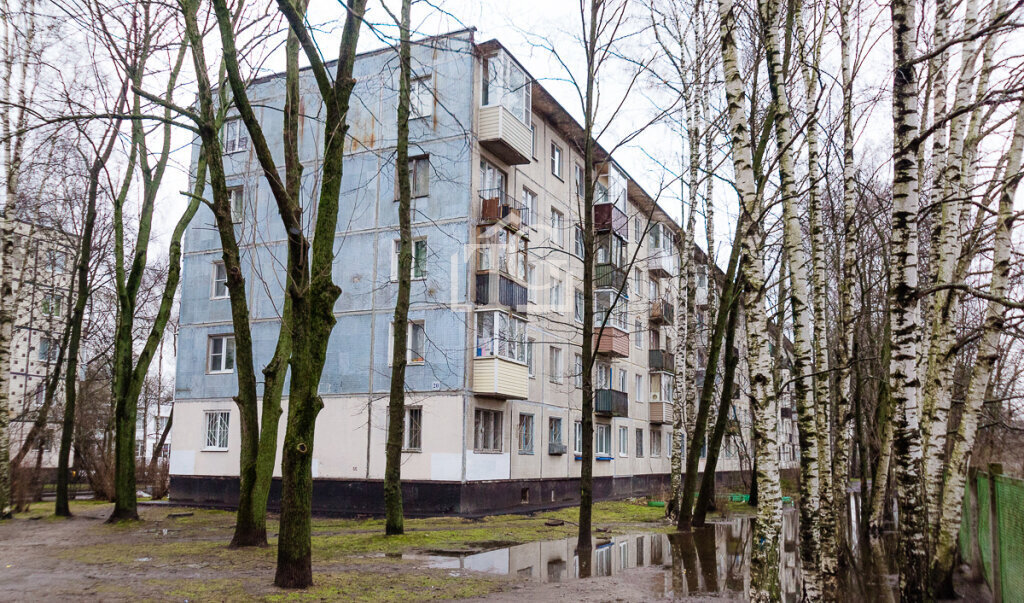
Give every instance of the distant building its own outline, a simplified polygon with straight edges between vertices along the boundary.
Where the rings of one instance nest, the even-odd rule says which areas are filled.
[[[410,316],[405,449],[402,472],[407,513],[481,513],[572,504],[578,500],[581,445],[582,240],[581,236],[582,128],[497,40],[477,44],[471,29],[414,44],[410,158],[413,196],[413,284]],[[324,401],[313,447],[314,509],[325,513],[381,512],[394,299],[396,295],[398,225],[394,163],[397,61],[393,48],[358,55],[346,157],[333,279],[342,289],[320,389]],[[595,492],[597,499],[663,493],[668,489],[677,257],[678,224],[601,149],[594,296],[602,329],[595,372]],[[171,472],[171,498],[176,502],[230,505],[237,499],[239,420],[235,403],[234,342],[219,240],[210,211],[202,206],[185,236]],[[225,158],[248,285],[257,374],[273,355],[283,298],[284,230],[241,121],[229,118],[224,129]],[[318,153],[323,142],[322,104],[308,71],[299,83],[305,96],[300,138],[309,198],[315,198]],[[283,75],[259,79],[250,85],[273,149],[280,154],[279,116],[284,100]],[[749,470],[749,416],[744,397],[736,396],[738,427],[728,439],[718,469],[724,473]],[[707,275],[697,302],[706,304]]]
[[[47,380],[60,370],[56,362],[68,310],[68,292],[71,285],[76,241],[74,236],[53,228],[26,222],[17,222],[15,230],[14,254],[11,259],[14,293],[18,302],[11,344],[10,369],[10,406],[12,414],[10,426],[11,456],[17,454],[44,404]],[[56,469],[64,403],[64,383],[61,377],[55,389],[54,401],[47,416],[46,428],[36,447],[25,458],[21,466]]]

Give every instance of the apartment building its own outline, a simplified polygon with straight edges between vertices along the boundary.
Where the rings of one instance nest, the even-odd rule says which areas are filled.
[[[582,128],[498,41],[477,42],[471,29],[414,44],[410,160],[413,198],[413,279],[409,337],[403,476],[406,512],[472,514],[572,504],[578,499],[581,445],[582,239],[581,234]],[[351,108],[333,278],[342,289],[320,389],[323,400],[313,448],[314,510],[326,513],[381,513],[393,312],[397,286],[398,223],[395,178],[397,54],[390,48],[359,55],[355,64],[356,87]],[[595,298],[599,339],[595,377],[595,495],[598,499],[665,492],[668,483],[674,335],[677,224],[615,161],[599,149]],[[223,266],[212,216],[204,206],[186,233],[170,469],[172,501],[230,506],[237,498],[239,422],[235,405],[234,344]],[[284,231],[241,122],[229,118],[224,131],[227,168],[248,286],[257,367],[263,367],[273,354],[283,299]],[[323,142],[320,100],[309,73],[300,82],[305,98],[300,138],[308,198],[315,199],[318,154]],[[250,86],[275,152],[281,154],[279,125],[284,93],[282,75],[255,80]],[[738,453],[719,462],[723,471],[742,469]]]
[[[14,278],[12,282],[17,303],[10,358],[10,405],[11,411],[10,436],[12,457],[19,451],[44,405],[46,383],[59,369],[56,363],[60,341],[67,318],[68,294],[72,281],[75,241],[74,236],[50,227],[27,221],[15,223],[14,250],[11,261]],[[54,470],[57,464],[64,394],[63,379],[57,384],[54,401],[47,416],[45,429],[40,441],[25,457],[23,466]]]

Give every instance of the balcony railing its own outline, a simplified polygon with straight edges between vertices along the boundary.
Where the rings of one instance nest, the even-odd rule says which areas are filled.
[[[513,228],[517,229],[521,226],[524,210],[523,205],[513,196],[508,195],[503,189],[496,188],[481,190],[479,194],[481,201],[481,220],[485,222],[500,222]]]
[[[649,352],[649,371],[674,372],[674,354],[668,350],[652,349]]]
[[[629,333],[616,327],[610,326],[606,326],[603,330],[599,326],[595,326],[594,333],[595,353],[599,354],[603,354],[614,357],[628,357],[630,344],[629,337]]]
[[[651,275],[657,278],[667,278],[674,277],[677,271],[676,256],[671,250],[665,249],[655,249],[647,260],[647,268]]]
[[[595,392],[595,401],[594,410],[595,414],[603,416],[620,417],[628,417],[629,406],[627,393],[611,389],[597,389]]]
[[[671,402],[663,401],[650,402],[649,411],[649,419],[650,423],[661,424],[667,424],[673,422],[672,406]]]
[[[504,162],[510,165],[529,163],[531,159],[532,137],[530,127],[524,123],[506,108],[500,105],[480,107],[478,132],[480,144],[497,156]]]
[[[628,290],[624,285],[627,279],[627,273],[623,268],[609,263],[594,265],[594,285],[595,289],[604,289],[621,290],[623,300],[628,296]]]
[[[657,299],[652,302],[650,314],[650,322],[657,324],[672,324],[674,321],[674,305],[666,299]]]
[[[594,205],[594,227],[596,232],[604,232],[610,230],[625,240],[628,239],[628,217],[620,208],[611,203],[603,203]]]
[[[527,288],[504,275],[494,272],[483,272],[476,275],[476,289],[475,302],[480,305],[495,303],[505,306],[516,312],[525,312],[527,308]]]

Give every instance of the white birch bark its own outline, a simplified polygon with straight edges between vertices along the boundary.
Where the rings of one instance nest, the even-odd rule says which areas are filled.
[[[952,396],[952,381],[955,358],[950,352],[954,342],[954,318],[958,312],[960,295],[951,290],[937,292],[930,306],[929,339],[926,374],[922,392],[925,495],[930,525],[937,526],[939,507],[938,496],[942,488],[946,435]],[[969,103],[974,79],[973,65],[977,57],[976,42],[967,40],[962,47],[962,62],[952,109],[955,116],[950,120],[947,156],[935,157],[936,180],[932,195],[933,203],[940,204],[941,210],[933,236],[933,256],[936,260],[935,285],[953,283],[954,271],[961,254],[961,208],[964,204],[961,188],[961,160],[969,117],[967,112],[957,115]],[[966,0],[965,34],[973,33],[977,20],[977,0]],[[941,91],[936,90],[936,120],[949,117],[938,112],[940,104],[945,111],[945,80],[943,76]],[[945,72],[943,66],[936,73]]]
[[[794,172],[795,167],[791,109],[786,88],[787,79],[784,70],[778,36],[778,15],[770,0],[759,0],[770,87],[775,109],[774,119],[783,216],[783,231],[784,251],[789,266],[790,300],[793,324],[793,363],[792,374],[793,392],[798,414],[800,449],[800,552],[804,598],[818,601],[822,596],[820,537],[822,533],[819,447],[820,443],[818,419],[812,395],[813,352],[811,342],[813,331],[809,294],[809,259],[802,243],[803,236],[796,205],[798,196]]]
[[[766,338],[768,332],[764,309],[763,209],[754,181],[750,134],[747,120],[744,84],[740,71],[735,35],[736,19],[732,0],[719,0],[722,64],[727,102],[728,129],[736,183],[743,211],[749,217],[741,243],[742,265],[745,286],[743,302],[745,310],[750,398],[750,406],[754,414],[755,449],[759,503],[752,539],[751,566],[748,598],[755,602],[779,600],[778,551],[782,514],[776,430],[776,403],[771,387],[771,365]]]
[[[29,0],[20,9],[12,7],[6,1],[2,3],[3,43],[2,53],[3,85],[0,100],[4,107],[0,121],[0,132],[2,136],[5,185],[4,207],[0,216],[0,368],[0,423],[0,518],[7,517],[12,507],[10,453],[10,370],[10,348],[17,304],[12,261],[15,247],[15,228],[19,210],[18,193],[24,147],[26,140],[25,127],[28,121],[27,108],[32,104],[35,87],[32,81],[34,70],[30,65],[30,59],[36,52],[36,9],[34,0]],[[25,22],[15,19],[16,14],[25,15]]]
[[[894,415],[893,459],[900,512],[897,543],[897,560],[901,596],[906,600],[923,600],[926,596],[926,511],[924,506],[921,469],[922,455],[920,425],[919,391],[920,385],[917,363],[920,338],[918,296],[918,237],[919,188],[916,165],[917,145],[915,140],[919,131],[918,83],[914,64],[917,26],[916,3],[911,0],[893,0],[891,4],[894,67],[893,88],[894,149],[893,210],[892,220],[890,318],[892,337],[892,355],[890,363],[890,378]]]
[[[998,301],[1005,294],[1009,278],[1013,222],[1015,218],[1013,208],[1014,198],[1021,180],[1021,158],[1024,151],[1024,102],[1018,108],[1013,138],[1007,156],[1005,174],[1006,178],[1000,193],[995,236],[993,246],[993,262],[988,304],[978,351],[972,371],[965,402],[965,408],[959,425],[953,437],[946,480],[943,486],[942,501],[932,575],[937,583],[951,578],[961,520],[965,480],[972,450],[977,432],[978,421],[993,367],[999,355],[998,342],[1004,328],[1005,306]]]

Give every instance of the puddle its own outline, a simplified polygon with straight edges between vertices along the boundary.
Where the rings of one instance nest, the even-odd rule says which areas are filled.
[[[590,570],[592,578],[620,575],[643,567],[657,570],[649,582],[646,577],[638,584],[647,588],[653,597],[678,597],[704,595],[743,599],[749,584],[749,563],[751,550],[752,518],[743,517],[719,522],[685,533],[664,533],[641,532],[623,535],[602,535],[595,539],[590,561]],[[581,579],[580,559],[576,551],[576,537],[563,539],[500,547],[488,550],[437,554],[403,555],[406,559],[419,560],[432,568],[516,576],[521,579],[535,582],[556,583]],[[797,511],[788,508],[783,516],[779,570],[783,601],[799,601],[801,592],[798,541]],[[878,568],[870,568],[867,573],[858,571],[843,579],[842,596],[849,601],[888,601],[892,584],[886,575],[877,573]]]

